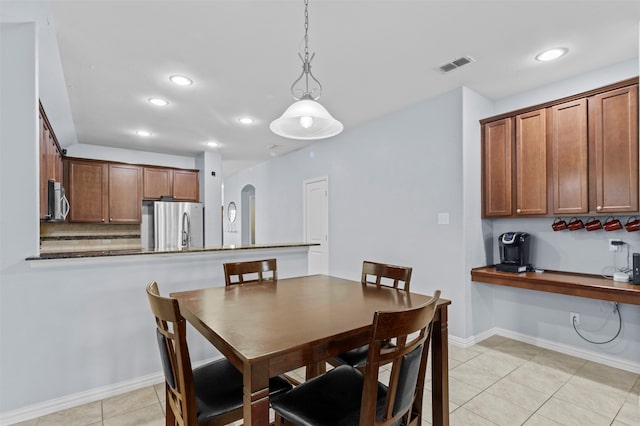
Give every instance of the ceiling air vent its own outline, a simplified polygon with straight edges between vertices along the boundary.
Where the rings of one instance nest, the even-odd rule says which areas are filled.
[[[443,65],[439,67],[439,69],[442,73],[446,73],[451,71],[455,69],[475,61],[473,58],[466,56],[454,60]]]

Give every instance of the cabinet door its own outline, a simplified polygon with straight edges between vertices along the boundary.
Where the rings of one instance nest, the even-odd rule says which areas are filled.
[[[54,176],[56,181],[62,182],[64,177],[63,172],[63,156],[61,152],[56,149],[55,162],[55,171]]]
[[[169,196],[173,195],[173,171],[169,169],[153,168],[145,167],[143,171],[143,199],[158,200],[163,196]]]
[[[541,109],[532,112],[516,115],[516,162],[515,166],[516,172],[516,215],[547,215],[547,180],[546,129],[546,116],[545,109]]]
[[[513,160],[512,155],[513,141],[512,118],[500,120],[485,124],[483,131],[482,153],[483,157],[482,167],[483,191],[483,212],[485,217],[511,216],[512,212],[512,170]]]
[[[553,213],[559,215],[567,215],[585,213],[589,211],[588,194],[588,165],[587,102],[586,98],[554,106],[549,109],[549,139],[550,157],[552,173]]]
[[[196,202],[199,201],[199,194],[198,171],[177,170],[173,170],[173,195],[175,199],[185,201],[192,201]]]
[[[45,218],[48,214],[48,187],[47,164],[47,151],[48,145],[47,143],[48,137],[44,134],[49,132],[46,129],[44,121],[40,114],[39,123],[39,150],[40,192],[39,202],[40,204],[40,219]]]
[[[636,85],[603,93],[589,98],[589,131],[591,180],[590,184],[591,196],[591,208],[596,211],[604,213],[625,212],[638,212],[638,86]]]
[[[71,160],[68,163],[68,187],[67,191],[70,204],[70,209],[69,218],[70,222],[80,222],[99,223],[104,222],[107,215],[107,190],[108,172],[107,165],[102,163]]]
[[[142,169],[137,166],[118,164],[109,164],[108,195],[109,193],[109,223],[141,223],[142,194]]]

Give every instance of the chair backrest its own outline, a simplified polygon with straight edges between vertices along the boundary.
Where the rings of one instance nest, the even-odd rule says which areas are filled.
[[[277,281],[277,263],[276,259],[267,259],[263,260],[242,262],[228,263],[223,264],[225,275],[225,280],[226,286],[237,284],[256,283],[266,281]]]
[[[175,417],[176,425],[188,425],[197,424],[197,413],[193,375],[186,338],[186,321],[180,313],[177,299],[161,297],[156,282],[151,282],[146,289],[151,310],[156,320],[156,332],[166,384],[167,410],[171,410]]]
[[[378,263],[367,261],[363,261],[361,284],[370,284],[378,286],[387,286],[395,288],[399,288],[404,290],[409,291],[412,269],[411,267],[405,267]]]
[[[392,425],[397,423],[399,419],[405,417],[404,424],[412,424],[421,408],[431,331],[431,326],[440,292],[438,289],[429,301],[418,307],[402,311],[376,312],[374,316],[372,332],[369,342],[368,360],[366,366],[360,418],[360,425]],[[379,366],[392,362],[391,374],[384,412],[376,411]],[[393,347],[385,343],[393,337],[397,341]]]

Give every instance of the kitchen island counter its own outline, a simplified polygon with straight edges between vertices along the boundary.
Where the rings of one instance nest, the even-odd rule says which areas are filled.
[[[141,255],[182,255],[192,253],[221,252],[227,252],[266,249],[273,249],[306,247],[318,245],[317,243],[310,243],[299,242],[295,243],[278,243],[262,244],[236,245],[190,248],[186,249],[176,250],[136,249],[110,250],[86,251],[73,251],[42,253],[39,255],[26,258],[29,261],[63,259],[86,258]]]

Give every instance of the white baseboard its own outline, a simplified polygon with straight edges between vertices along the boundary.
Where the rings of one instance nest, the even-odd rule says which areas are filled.
[[[580,348],[546,340],[539,338],[518,333],[504,329],[496,328],[494,333],[501,336],[527,343],[540,347],[562,353],[591,361],[638,374],[640,374],[640,363],[635,362],[609,355],[599,353]]]
[[[43,416],[66,409],[97,401],[136,390],[142,388],[164,382],[164,376],[162,372],[158,372],[152,374],[125,381],[54,399],[22,408],[2,413],[0,413],[0,426],[6,426]],[[194,363],[193,364],[194,368],[214,360],[214,358]]]
[[[467,348],[472,346],[498,333],[496,327],[467,338],[461,338],[453,335],[449,335],[449,342],[459,347],[463,348]]]
[[[97,401],[159,383],[164,380],[163,374],[159,372],[127,381],[105,386],[47,401],[20,409],[14,410],[0,414],[0,426],[10,425],[16,423],[32,419],[66,409]]]
[[[635,373],[640,375],[640,363],[633,362],[628,360],[583,349],[550,341],[536,337],[523,334],[500,328],[494,327],[494,328],[467,338],[461,338],[449,335],[449,342],[461,348],[468,348],[494,335],[498,335],[540,347],[576,357],[616,368]]]

